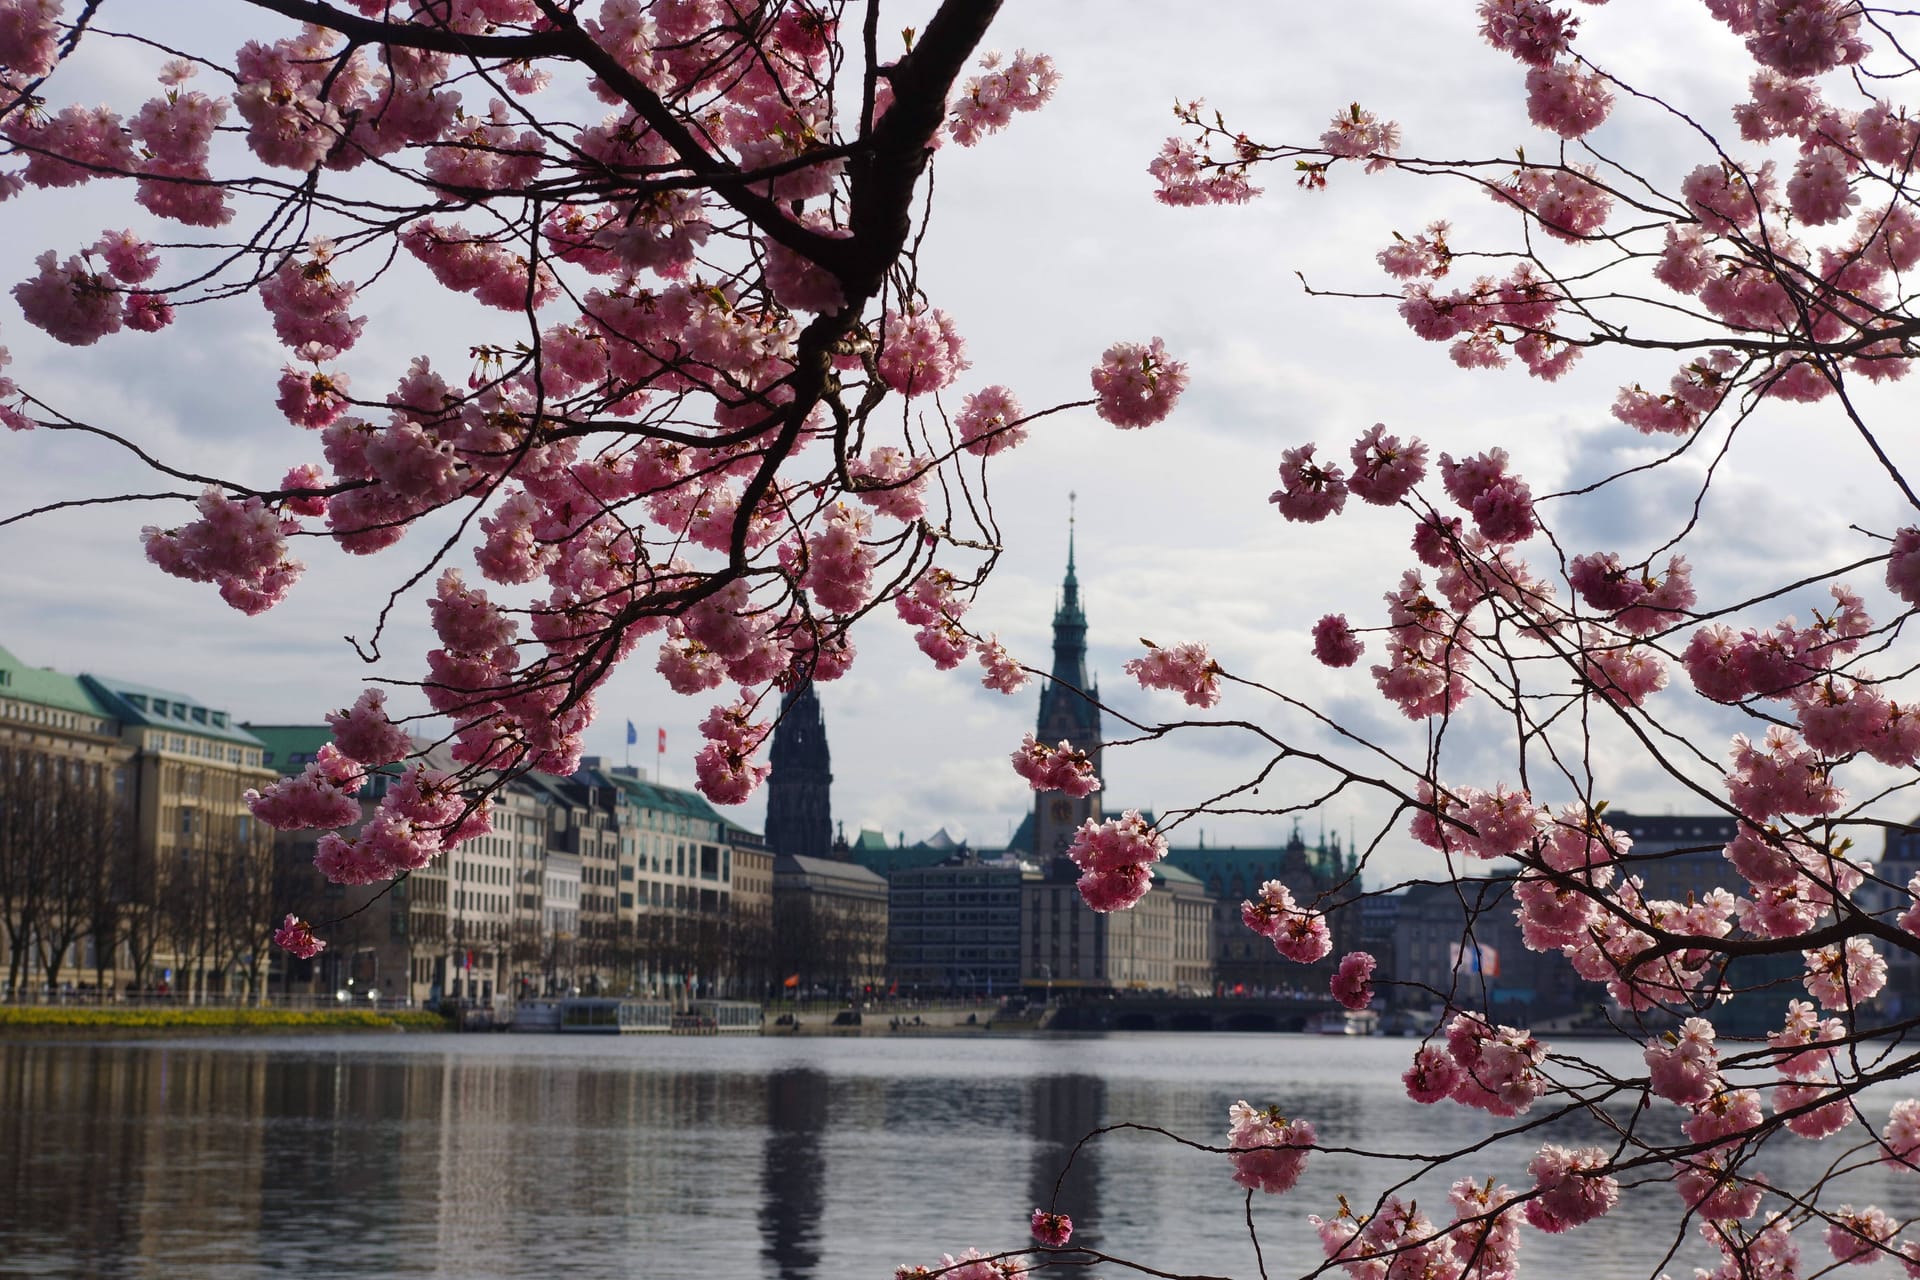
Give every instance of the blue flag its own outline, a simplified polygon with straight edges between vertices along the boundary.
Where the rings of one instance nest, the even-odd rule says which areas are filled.
[[[636,744],[638,740],[636,727],[632,721],[628,720],[626,723],[626,744],[631,745]]]

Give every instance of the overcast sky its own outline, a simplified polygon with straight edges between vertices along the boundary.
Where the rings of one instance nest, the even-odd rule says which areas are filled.
[[[1094,670],[1114,706],[1147,720],[1185,711],[1174,695],[1141,693],[1119,671],[1140,643],[1206,640],[1224,666],[1310,699],[1394,748],[1417,749],[1423,733],[1377,699],[1364,667],[1330,674],[1307,657],[1307,628],[1325,611],[1373,625],[1408,556],[1406,515],[1365,508],[1322,526],[1285,525],[1266,502],[1282,449],[1313,439],[1336,456],[1375,420],[1457,454],[1504,443],[1538,493],[1652,453],[1606,413],[1621,382],[1665,383],[1669,361],[1596,357],[1551,389],[1514,372],[1466,373],[1406,331],[1389,305],[1305,297],[1299,283],[1365,291],[1385,287],[1371,256],[1398,230],[1410,234],[1435,217],[1510,238],[1512,216],[1459,188],[1346,170],[1326,193],[1297,192],[1280,168],[1259,176],[1270,194],[1244,209],[1173,210],[1155,204],[1145,166],[1174,125],[1171,104],[1200,96],[1262,141],[1310,140],[1350,100],[1403,122],[1407,154],[1486,156],[1551,145],[1525,122],[1520,67],[1478,42],[1469,5],[1413,0],[1189,5],[1054,0],[1010,4],[989,43],[1051,53],[1063,77],[1055,102],[970,151],[943,150],[921,283],[967,334],[973,366],[955,390],[1005,382],[1030,407],[1086,396],[1088,370],[1108,343],[1159,336],[1191,367],[1191,389],[1169,422],[1121,433],[1083,411],[1038,423],[1028,444],[995,460],[992,489],[1008,552],[969,619],[1042,668],[1066,549],[1068,492],[1078,492],[1079,562]],[[255,723],[309,722],[350,701],[367,674],[416,675],[427,632],[418,598],[402,605],[379,667],[359,663],[342,637],[368,634],[382,599],[417,566],[420,536],[364,561],[306,542],[307,578],[284,605],[254,620],[143,564],[138,527],[179,518],[152,508],[110,506],[0,529],[6,586],[0,641],[29,662],[174,686]],[[1005,760],[1037,713],[1037,687],[1010,699],[979,688],[977,667],[937,673],[890,615],[869,620],[852,675],[820,690],[835,762],[835,817],[916,840],[939,827],[986,847],[1003,840],[1031,799]],[[312,447],[273,407],[273,382],[284,356],[252,299],[200,310],[163,335],[120,334],[79,352],[42,342],[0,296],[0,343],[12,347],[18,381],[74,413],[126,431],[169,461],[270,482]],[[1848,523],[1890,531],[1899,510],[1869,477],[1860,448],[1820,410],[1786,408],[1756,422],[1693,550],[1705,599],[1723,600],[1794,565],[1836,564],[1869,550]],[[1743,74],[1737,44],[1696,5],[1621,0],[1581,11],[1589,54],[1722,126]],[[1107,803],[1171,810],[1238,783],[1265,759],[1244,734],[1221,730],[1107,755]],[[603,692],[588,750],[620,761],[627,719],[640,728],[635,762],[653,765],[653,729],[667,729],[666,782],[687,786],[707,698],[678,699],[658,681],[648,643]],[[152,227],[119,189],[29,193],[0,209],[0,283],[24,279],[39,248],[78,249],[104,227]],[[1641,555],[1673,534],[1700,472],[1691,462],[1549,516],[1574,551],[1604,547]],[[104,447],[39,432],[0,439],[0,508],[12,511],[53,497],[152,487]],[[390,384],[414,350],[489,340],[500,315],[418,308],[418,295],[389,289],[365,298],[380,348],[351,353],[359,394]],[[1593,136],[1601,150],[1639,157],[1670,185],[1705,153],[1626,110]],[[1617,808],[1657,812],[1688,804],[1683,792],[1624,752],[1603,747],[1598,771]],[[1456,777],[1485,786],[1512,775],[1499,724],[1470,707],[1457,729]],[[53,90],[56,100],[130,99],[114,78],[151,83],[139,58],[122,55]],[[1252,694],[1235,693],[1215,714],[1256,719],[1315,748],[1325,736]],[[180,29],[216,22],[228,49],[235,29],[213,0],[142,0]],[[1285,820],[1202,818],[1210,844],[1279,840]],[[1323,780],[1283,769],[1255,803],[1294,804]],[[1382,811],[1343,797],[1323,815],[1341,833]],[[1676,720],[1723,735],[1729,722],[1676,702]],[[1396,834],[1382,868],[1414,866]],[[914,26],[923,6],[904,6],[883,28]],[[738,816],[757,826],[758,796]]]

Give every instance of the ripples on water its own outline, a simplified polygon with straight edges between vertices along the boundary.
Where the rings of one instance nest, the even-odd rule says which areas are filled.
[[[899,1262],[931,1262],[942,1250],[1019,1246],[1031,1208],[1048,1202],[1072,1144],[1096,1125],[1133,1120],[1219,1143],[1229,1103],[1242,1097],[1312,1119],[1326,1145],[1432,1152],[1487,1133],[1487,1118],[1455,1106],[1416,1107],[1398,1084],[1413,1042],[1300,1037],[1138,1034],[1101,1038],[839,1040],[372,1036],[86,1044],[37,1040],[0,1045],[0,1275],[222,1279],[283,1275],[331,1277],[778,1277],[782,1280],[885,1279]],[[1239,1193],[1221,1160],[1143,1134],[1113,1134],[1080,1154],[1059,1198],[1085,1242],[1171,1271],[1256,1276]],[[1629,1193],[1613,1216],[1554,1240],[1527,1232],[1521,1274],[1602,1279],[1652,1275],[1675,1231],[1677,1197],[1656,1185]],[[1254,1204],[1271,1275],[1302,1275],[1322,1260],[1305,1215],[1334,1213],[1337,1192],[1376,1196],[1400,1168],[1322,1152],[1294,1193]],[[1872,1169],[1847,1194],[1907,1219],[1920,1212],[1920,1179]],[[1520,1184],[1535,1142],[1505,1143],[1457,1170]],[[1835,1146],[1795,1143],[1781,1177],[1816,1170]],[[1638,1064],[1631,1047],[1599,1046],[1607,1066],[1627,1073]],[[1415,1189],[1438,1218],[1445,1214],[1443,1181]],[[1801,1247],[1816,1268],[1827,1255],[1811,1231]],[[1592,1121],[1557,1141],[1601,1140]],[[1641,1119],[1667,1133],[1678,1113]]]

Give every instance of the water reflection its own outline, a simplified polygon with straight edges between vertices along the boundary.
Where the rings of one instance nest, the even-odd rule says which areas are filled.
[[[1029,1210],[1050,1203],[1068,1155],[1088,1130],[1127,1119],[1218,1142],[1229,1102],[1241,1097],[1309,1117],[1334,1145],[1430,1150],[1467,1146],[1486,1134],[1486,1117],[1457,1107],[1415,1108],[1398,1088],[1406,1043],[1321,1044],[1304,1037],[1191,1035],[1076,1041],[543,1041],[535,1037],[355,1038],[143,1044],[0,1043],[0,1274],[126,1280],[245,1280],[278,1276],[495,1278],[771,1275],[786,1280],[873,1275],[973,1245],[999,1249],[1021,1243]],[[1079,1240],[1179,1273],[1255,1275],[1240,1197],[1223,1160],[1129,1131],[1083,1148],[1061,1185],[1057,1204],[1076,1218]],[[1653,1275],[1676,1224],[1671,1187],[1632,1190],[1609,1218],[1558,1238],[1527,1235],[1523,1271],[1619,1280]],[[1306,1214],[1331,1212],[1341,1191],[1371,1199],[1406,1168],[1322,1152],[1292,1195],[1255,1202],[1271,1275],[1303,1275],[1320,1259]],[[1908,1218],[1920,1212],[1920,1179],[1872,1167],[1834,1197]],[[1537,1134],[1476,1152],[1457,1172],[1522,1184]],[[1825,1144],[1783,1143],[1766,1168],[1780,1185],[1805,1185],[1836,1152]],[[1663,1136],[1679,1115],[1660,1109],[1619,1118]],[[1867,1104],[1876,1119],[1903,1089]],[[1665,1268],[1686,1275],[1696,1255]]]
[[[771,1073],[766,1084],[766,1110],[768,1126],[762,1182],[763,1204],[761,1223],[764,1256],[774,1267],[777,1280],[810,1280],[820,1260],[818,1233],[823,1214],[826,1173],[823,1138],[828,1116],[828,1079],[822,1072],[805,1068],[792,1068]]]
[[[1034,1207],[1052,1207],[1073,1216],[1076,1242],[1090,1248],[1100,1248],[1100,1184],[1101,1144],[1097,1139],[1074,1151],[1081,1139],[1106,1122],[1106,1085],[1100,1078],[1082,1074],[1046,1075],[1031,1082],[1028,1089],[1029,1131],[1033,1138],[1030,1202]]]

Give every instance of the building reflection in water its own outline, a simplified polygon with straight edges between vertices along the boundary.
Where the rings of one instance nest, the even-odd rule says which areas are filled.
[[[777,1280],[811,1280],[820,1262],[819,1226],[824,1214],[826,1168],[823,1145],[828,1113],[828,1076],[807,1068],[789,1068],[770,1073],[766,1083],[768,1133],[763,1171],[762,1254],[772,1264]]]
[[[1091,1248],[1099,1246],[1099,1191],[1101,1139],[1073,1151],[1082,1138],[1106,1122],[1107,1086],[1099,1077],[1081,1074],[1039,1076],[1028,1084],[1030,1133],[1033,1139],[1033,1164],[1029,1199],[1033,1207],[1052,1207],[1071,1216],[1075,1225],[1073,1243]]]

